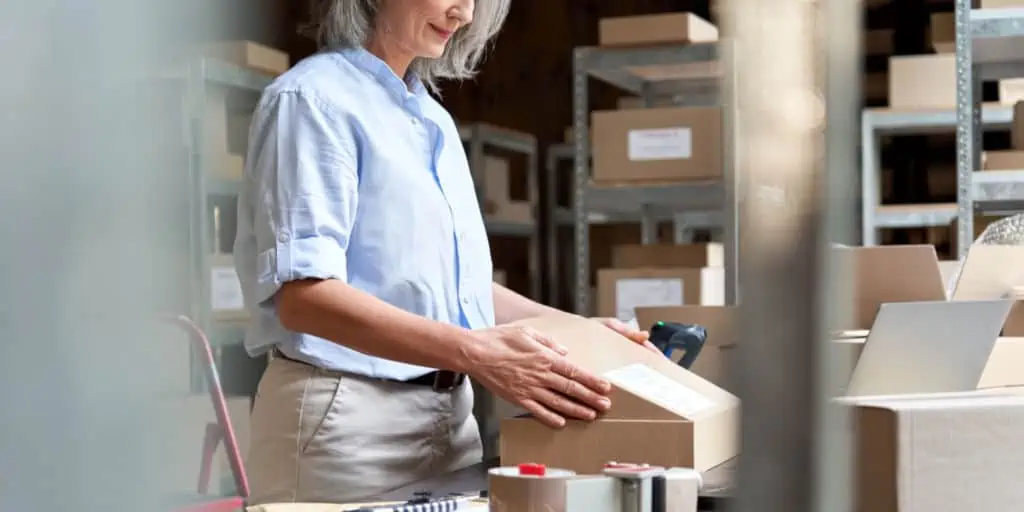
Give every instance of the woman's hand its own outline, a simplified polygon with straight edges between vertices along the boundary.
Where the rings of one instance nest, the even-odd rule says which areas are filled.
[[[596,318],[594,319],[613,331],[617,332],[633,342],[643,345],[645,347],[663,356],[662,352],[649,341],[649,332],[635,329],[626,323],[621,321],[616,318]]]
[[[468,355],[471,377],[496,395],[525,409],[541,422],[555,428],[563,427],[567,419],[592,420],[611,406],[607,396],[612,389],[609,382],[577,366],[564,357],[568,351],[535,329],[517,326],[500,326],[494,328],[470,331],[478,343],[473,344]]]

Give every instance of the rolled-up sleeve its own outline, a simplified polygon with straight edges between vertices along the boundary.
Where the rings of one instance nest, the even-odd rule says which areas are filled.
[[[347,251],[357,209],[358,197],[358,175],[356,145],[349,126],[336,111],[315,98],[299,92],[283,92],[264,101],[254,117],[250,140],[248,185],[255,188],[249,196],[256,246],[256,301],[262,303],[272,298],[285,282],[304,279],[347,279]]]

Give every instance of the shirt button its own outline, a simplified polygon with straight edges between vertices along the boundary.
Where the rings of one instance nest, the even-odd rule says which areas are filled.
[[[278,240],[283,243],[284,243],[288,242],[290,237],[287,233],[280,233],[278,237]]]
[[[461,300],[464,305],[468,305],[469,303],[469,298],[467,297],[463,297],[462,300]]]

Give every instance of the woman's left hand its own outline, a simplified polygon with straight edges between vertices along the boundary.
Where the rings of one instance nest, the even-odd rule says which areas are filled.
[[[649,332],[635,329],[626,323],[621,321],[616,318],[608,318],[603,317],[594,319],[610,329],[622,335],[628,339],[647,348],[660,355],[663,353],[649,341]]]

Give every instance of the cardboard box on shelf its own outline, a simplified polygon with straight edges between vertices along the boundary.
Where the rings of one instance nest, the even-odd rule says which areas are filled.
[[[507,200],[502,202],[498,202],[487,200],[485,209],[487,214],[485,220],[523,224],[535,222],[534,209],[534,205],[529,201],[519,201]]]
[[[290,57],[286,52],[250,41],[231,41],[207,44],[204,52],[209,56],[219,59],[250,69],[276,76],[285,72],[290,68]]]
[[[229,153],[225,152],[208,154],[207,163],[210,174],[228,180],[236,181],[241,180],[244,173],[244,158],[242,155]]]
[[[599,184],[650,182],[698,181],[718,179],[722,177],[722,153],[721,149],[722,119],[721,109],[714,107],[701,108],[657,108],[594,112],[592,116],[593,160],[593,180]]]
[[[1024,150],[1024,102],[1018,100],[1013,107],[1013,114],[1011,128],[1011,144],[1014,149],[1020,150]]]
[[[998,95],[999,103],[1005,105],[1013,105],[1024,99],[1024,78],[1012,78],[998,81]]]
[[[625,322],[635,317],[635,307],[648,306],[717,305],[724,305],[724,269],[720,267],[690,268],[667,268],[610,269],[599,269],[597,279],[597,315],[605,317],[617,317]]]
[[[910,109],[954,109],[956,104],[955,55],[949,54],[939,54],[935,55],[910,55],[889,57],[889,104],[891,108]]]
[[[690,467],[703,471],[719,465],[738,455],[739,400],[731,394],[665,358],[627,340],[592,320],[570,315],[557,315],[520,322],[544,332],[569,349],[568,357],[576,364],[592,372],[604,375],[613,384],[612,409],[593,422],[571,422],[563,429],[551,429],[531,418],[506,419],[501,423],[500,456],[504,465],[535,462],[585,473],[598,473],[605,463],[616,460],[641,461],[656,465]]]
[[[719,243],[702,243],[700,244],[654,244],[648,245],[634,244],[613,246],[612,251],[612,267],[621,269],[649,267],[678,267],[689,268],[720,267],[724,266],[724,246]]]
[[[599,45],[604,46],[635,46],[667,44],[709,43],[718,41],[718,29],[710,22],[692,13],[665,13],[663,14],[643,15],[603,18],[599,19]]]
[[[982,154],[982,170],[989,171],[1014,170],[1019,170],[1024,169],[1024,151],[1014,150],[1006,150],[1002,151],[987,151]]]
[[[894,42],[893,38],[894,34],[894,29],[872,29],[865,32],[863,42],[862,40],[864,54],[867,56],[886,55],[893,54]]]
[[[955,17],[953,12],[936,12],[931,14],[930,19],[930,32],[931,44],[934,51],[938,53],[951,53],[955,51]]]
[[[975,7],[983,9],[1007,8],[1024,7],[1024,0],[974,0],[973,3]]]
[[[510,188],[509,184],[510,176],[510,170],[509,161],[504,158],[488,155],[484,157],[484,174],[485,198],[496,203],[504,203],[510,201]]]

